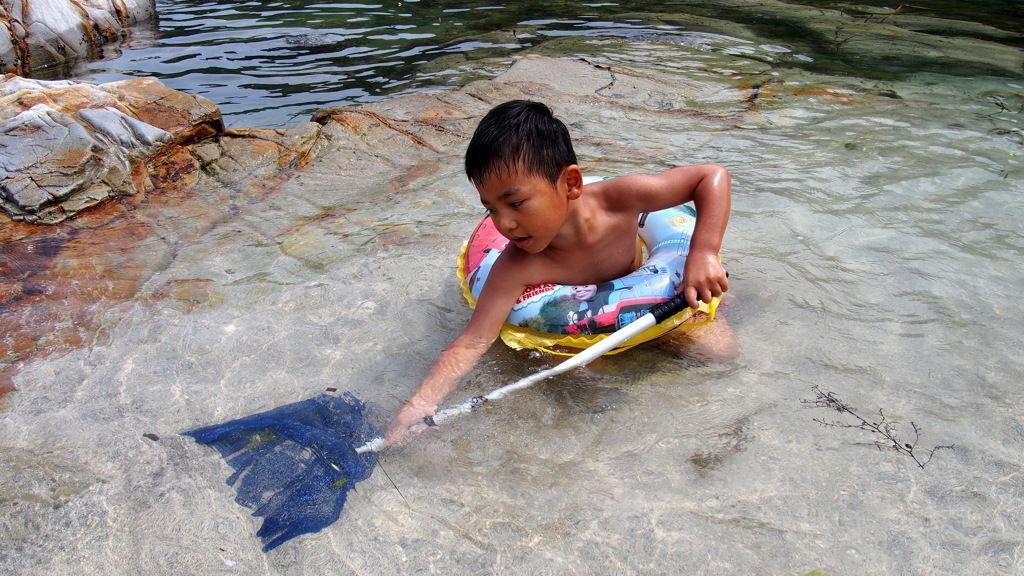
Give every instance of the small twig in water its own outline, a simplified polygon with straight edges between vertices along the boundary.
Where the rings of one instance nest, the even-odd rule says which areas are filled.
[[[924,458],[915,453],[921,434],[921,429],[912,421],[910,422],[914,435],[913,442],[907,442],[899,438],[896,424],[888,420],[881,407],[878,411],[879,418],[877,422],[870,421],[861,416],[831,392],[824,392],[816,384],[811,388],[817,396],[812,400],[804,400],[800,402],[834,410],[841,414],[845,414],[855,419],[856,423],[850,423],[832,420],[815,419],[813,420],[826,427],[847,428],[854,428],[871,432],[881,438],[874,443],[879,450],[885,447],[890,447],[911,457],[921,469],[929,463],[936,452],[943,449],[953,449],[956,445],[941,445],[932,447]]]
[[[886,19],[887,19],[891,16],[898,14],[903,10],[905,4],[900,4],[896,9],[892,10],[887,14],[879,20],[879,24],[884,23]]]
[[[381,470],[395,489],[396,491],[403,500],[410,508],[412,507],[408,500],[404,496],[401,492],[397,485],[383,466],[380,459],[376,458],[376,464]]]

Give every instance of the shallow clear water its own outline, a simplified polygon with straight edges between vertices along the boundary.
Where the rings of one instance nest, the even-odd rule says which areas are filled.
[[[723,254],[733,279],[724,315],[741,343],[737,361],[703,364],[676,341],[647,345],[522,392],[384,457],[383,464],[400,493],[380,471],[357,487],[337,524],[263,555],[254,535],[260,523],[235,503],[221,458],[177,433],[204,424],[229,420],[339,388],[374,404],[383,423],[469,316],[448,264],[481,214],[457,161],[393,194],[334,189],[336,167],[315,165],[286,185],[281,194],[245,205],[210,228],[154,243],[153,254],[164,262],[131,299],[97,312],[101,326],[85,347],[24,365],[0,423],[0,570],[28,574],[230,573],[775,574],[1017,574],[1024,571],[1024,414],[1022,410],[1024,247],[1021,237],[1024,147],[1019,19],[991,28],[878,8],[802,10],[781,4],[733,2],[711,15],[707,7],[657,17],[688,28],[670,39],[603,37],[538,39],[530,51],[583,57],[623,74],[685,77],[693,92],[652,95],[634,108],[608,100],[562,107],[588,173],[652,171],[683,163],[717,162],[734,176],[734,208]],[[815,419],[851,421],[808,403],[817,384],[872,420],[882,411],[913,442],[911,421],[922,429],[915,453],[950,443],[924,469],[862,430],[822,427]],[[548,366],[550,359],[495,347],[452,399],[459,401]],[[781,40],[767,22],[802,21],[802,37],[838,38],[838,53],[812,51],[804,40]],[[510,62],[500,53],[452,68],[455,78],[494,74]],[[893,62],[892,69],[856,68],[865,59]],[[947,62],[949,66],[896,66],[901,62]]]

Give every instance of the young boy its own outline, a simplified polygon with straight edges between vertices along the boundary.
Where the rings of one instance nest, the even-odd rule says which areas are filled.
[[[439,356],[414,394],[400,409],[385,438],[395,444],[409,427],[432,414],[496,339],[513,304],[526,287],[539,284],[586,285],[598,284],[629,274],[641,265],[638,215],[694,201],[697,217],[680,289],[691,307],[698,307],[698,298],[706,302],[728,290],[728,281],[718,256],[730,212],[732,182],[726,169],[715,165],[683,166],[650,176],[625,176],[584,185],[567,128],[544,104],[519,100],[498,105],[483,118],[472,138],[465,157],[466,171],[497,230],[510,241],[493,266],[467,327]]]

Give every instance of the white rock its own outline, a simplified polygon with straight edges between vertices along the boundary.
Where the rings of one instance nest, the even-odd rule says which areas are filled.
[[[9,0],[5,4],[7,26],[0,26],[0,69],[16,71],[20,75],[30,74],[32,70],[79,59],[105,42],[124,36],[129,25],[154,17],[156,13],[154,0]]]

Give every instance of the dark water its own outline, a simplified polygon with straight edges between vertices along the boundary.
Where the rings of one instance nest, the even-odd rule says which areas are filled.
[[[721,34],[776,45],[797,66],[811,71],[883,79],[927,72],[960,76],[1024,76],[1024,71],[941,52],[925,54],[854,48],[864,24],[891,24],[908,31],[949,38],[974,38],[1024,48],[1024,4],[1009,0],[972,1],[924,0],[912,3],[811,1],[786,3],[605,1],[579,2],[554,1],[496,2],[422,0],[380,2],[157,0],[159,21],[139,25],[123,47],[108,47],[106,60],[79,65],[73,77],[102,83],[127,76],[155,76],[174,88],[208,97],[220,106],[230,126],[282,127],[305,120],[319,108],[363,103],[404,92],[462,85],[472,79],[488,76],[496,62],[531,53],[553,38],[588,40],[598,38],[687,43],[694,34]],[[806,7],[842,12],[845,23],[823,29],[813,25]]]

